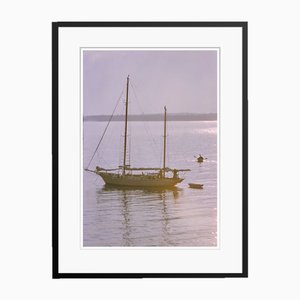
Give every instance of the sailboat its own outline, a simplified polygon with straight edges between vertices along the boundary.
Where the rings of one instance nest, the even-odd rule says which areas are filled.
[[[167,109],[165,105],[164,110],[164,147],[163,166],[162,168],[154,167],[140,167],[138,168],[129,166],[126,161],[127,141],[127,134],[128,112],[129,77],[127,77],[126,92],[125,124],[124,129],[124,148],[123,165],[112,169],[107,169],[97,166],[96,166],[95,170],[84,169],[87,171],[92,172],[100,176],[107,185],[130,187],[155,188],[167,188],[172,187],[185,180],[179,176],[178,172],[183,171],[190,171],[190,169],[173,169],[166,167],[166,158],[167,114]],[[171,176],[167,175],[171,172]]]

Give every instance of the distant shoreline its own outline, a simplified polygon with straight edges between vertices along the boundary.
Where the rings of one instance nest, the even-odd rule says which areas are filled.
[[[168,121],[216,121],[217,119],[217,113],[200,114],[188,113],[184,113],[174,114],[170,113],[167,117]],[[141,115],[129,115],[128,117],[128,121],[163,121],[164,119],[164,115],[162,114],[145,114]],[[106,122],[110,120],[111,116],[107,115],[88,115],[90,116],[85,116],[83,117],[83,121],[90,122]],[[125,116],[123,115],[115,115],[117,116],[113,116],[111,121],[124,121]]]

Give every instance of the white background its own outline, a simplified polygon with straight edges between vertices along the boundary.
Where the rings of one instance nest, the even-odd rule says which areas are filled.
[[[1,183],[1,299],[89,299],[97,297],[105,299],[141,299],[166,298],[181,299],[185,297],[212,299],[232,299],[275,298],[297,299],[300,295],[298,287],[299,261],[299,171],[300,167],[299,158],[299,72],[300,68],[299,51],[299,29],[297,1],[262,1],[255,4],[251,1],[171,1],[165,3],[155,0],[147,2],[129,0],[117,3],[113,1],[29,1],[2,2],[0,13],[1,31],[0,65],[1,83]],[[154,279],[132,280],[51,280],[51,76],[51,21],[75,21],[133,20],[218,21],[248,20],[249,24],[249,246],[249,279]],[[282,159],[278,161],[278,155],[282,155]]]

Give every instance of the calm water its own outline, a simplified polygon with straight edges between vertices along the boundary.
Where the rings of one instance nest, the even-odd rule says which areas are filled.
[[[181,177],[186,179],[175,188],[167,190],[157,190],[114,188],[107,187],[99,176],[92,173],[84,172],[83,177],[83,246],[90,246],[205,246],[217,246],[217,121],[199,121],[197,122],[168,122],[167,161],[167,167],[184,168],[189,168],[192,172],[180,172]],[[161,167],[163,158],[163,122],[129,122],[129,142],[130,154],[128,158],[132,167]],[[111,168],[122,165],[123,134],[124,126],[123,122],[112,122],[101,144],[98,152],[90,165],[90,169],[94,169],[96,165],[106,168]],[[86,167],[99,141],[105,127],[106,122],[84,122],[83,160]],[[203,190],[189,188],[187,183],[204,183]],[[208,159],[202,164],[197,163],[194,156],[200,153]]]

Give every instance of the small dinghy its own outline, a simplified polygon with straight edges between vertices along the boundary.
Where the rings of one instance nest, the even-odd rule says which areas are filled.
[[[192,188],[199,189],[203,189],[203,184],[189,183],[189,187]]]

